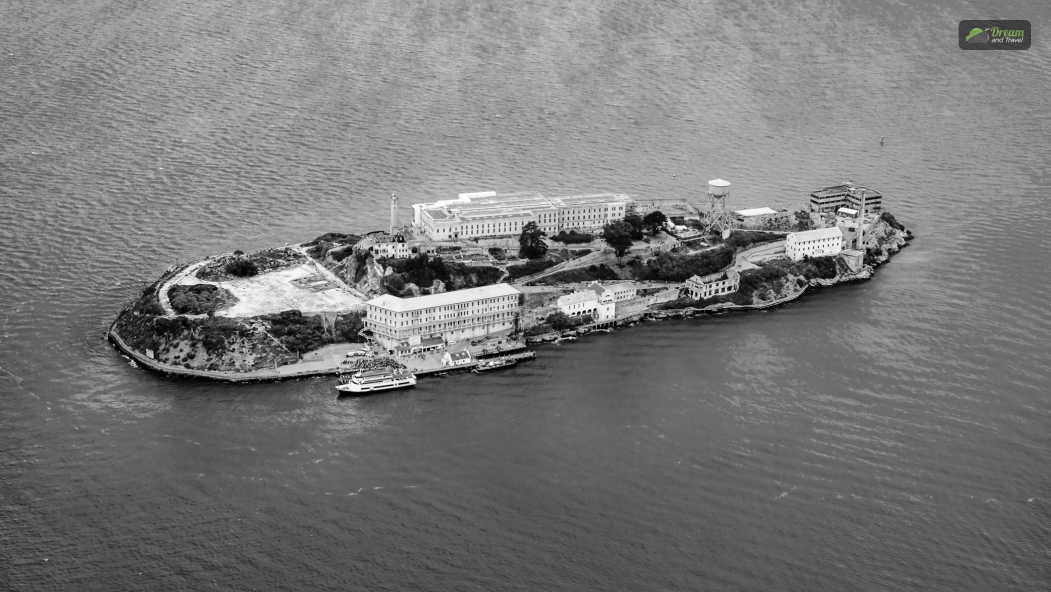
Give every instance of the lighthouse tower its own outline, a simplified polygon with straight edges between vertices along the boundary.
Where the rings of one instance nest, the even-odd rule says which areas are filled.
[[[390,230],[389,234],[393,236],[397,227],[397,219],[398,199],[395,192],[393,192],[391,197],[390,208]]]

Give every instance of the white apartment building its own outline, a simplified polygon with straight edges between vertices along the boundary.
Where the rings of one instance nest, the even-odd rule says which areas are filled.
[[[601,229],[606,223],[623,218],[629,206],[635,202],[630,196],[616,194],[596,194],[548,198],[536,192],[518,192],[510,193],[483,192],[462,194],[456,199],[413,205],[413,224],[433,240],[456,240],[468,238],[486,238],[518,236],[527,223],[536,222],[539,228],[550,235],[562,230],[575,229],[590,231]]]
[[[365,327],[372,331],[376,340],[390,350],[402,346],[417,346],[427,339],[442,338],[448,343],[513,329],[517,318],[521,312],[521,292],[506,283],[412,298],[399,298],[389,295],[384,295],[368,301],[366,307]]]
[[[685,281],[685,288],[693,299],[698,300],[710,298],[714,296],[736,292],[740,283],[740,274],[735,270],[731,269],[724,272],[719,272],[702,276],[694,276]]]
[[[793,261],[799,261],[805,256],[815,257],[835,255],[843,250],[844,235],[842,229],[836,225],[832,227],[802,232],[790,233],[786,236],[785,247],[786,256]]]

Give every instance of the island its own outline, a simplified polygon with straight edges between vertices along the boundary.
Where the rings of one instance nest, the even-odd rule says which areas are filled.
[[[645,320],[762,309],[783,305],[812,290],[873,278],[874,270],[907,245],[914,235],[883,208],[881,193],[848,182],[813,192],[805,209],[725,210],[719,182],[712,186],[707,212],[688,199],[651,199],[611,193],[548,197],[535,192],[487,192],[460,194],[456,199],[412,205],[412,222],[400,224],[398,198],[392,194],[390,228],[363,233],[330,232],[303,243],[251,253],[236,251],[170,267],[117,314],[107,334],[110,340],[133,364],[168,374],[243,382],[388,369],[421,375],[471,369],[496,356],[502,363],[482,366],[492,369],[535,354],[527,346],[612,329]]]

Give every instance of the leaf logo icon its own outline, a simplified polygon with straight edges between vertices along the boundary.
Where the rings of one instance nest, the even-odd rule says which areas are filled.
[[[978,28],[973,28],[967,36],[966,35],[965,41],[969,43],[987,43],[990,39],[988,32]]]

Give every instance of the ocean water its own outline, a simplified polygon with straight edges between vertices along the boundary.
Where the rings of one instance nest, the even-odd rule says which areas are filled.
[[[1047,590],[1051,585],[1051,316],[1049,308],[1051,77],[1046,2],[840,1],[361,2],[32,2],[4,0],[0,13],[0,590]],[[653,323],[538,350],[538,359],[501,373],[422,380],[415,390],[338,400],[329,378],[237,386],[162,377],[132,367],[102,337],[118,309],[173,262],[306,240],[324,232],[381,229],[391,190],[407,205],[478,190],[613,191],[656,197],[703,197],[704,182],[717,176],[732,181],[731,207],[799,207],[816,188],[848,180],[874,187],[918,239],[866,283],[819,291],[776,311]],[[965,52],[957,48],[957,22],[974,18],[1029,19],[1038,38],[1027,52]]]

